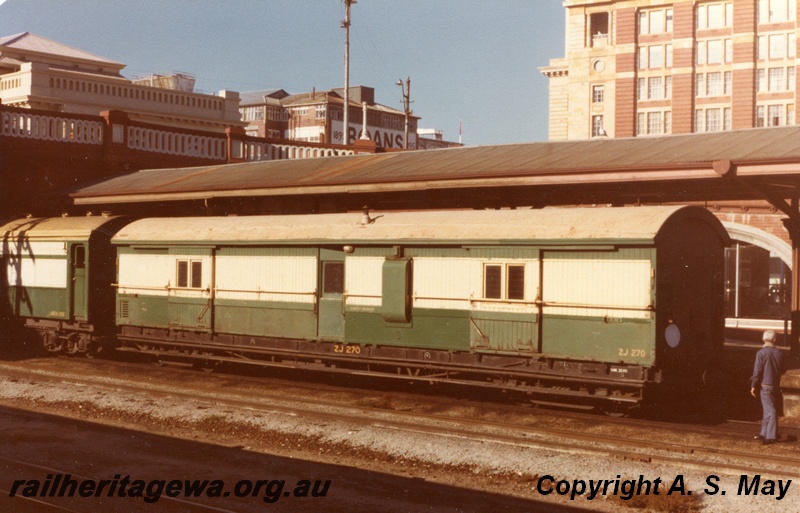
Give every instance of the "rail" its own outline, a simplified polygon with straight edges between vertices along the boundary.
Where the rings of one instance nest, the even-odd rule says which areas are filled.
[[[236,293],[263,294],[271,294],[294,295],[306,295],[315,296],[317,291],[308,292],[296,291],[274,291],[257,289],[253,290],[247,289],[229,289],[215,288],[214,291],[215,293],[219,292]]]

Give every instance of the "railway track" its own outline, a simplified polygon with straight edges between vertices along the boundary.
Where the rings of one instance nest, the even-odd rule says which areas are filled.
[[[106,394],[145,394],[154,399],[172,398],[182,402],[192,402],[203,407],[217,406],[268,415],[300,418],[321,423],[343,423],[357,428],[442,438],[456,438],[484,444],[504,445],[524,449],[545,449],[557,451],[580,452],[648,464],[668,464],[726,473],[754,472],[773,473],[800,478],[800,454],[793,445],[777,450],[756,450],[756,445],[739,443],[730,432],[705,427],[651,423],[641,420],[574,417],[572,426],[552,425],[537,421],[538,413],[527,412],[502,421],[486,419],[489,415],[468,409],[476,419],[458,415],[456,410],[436,413],[424,412],[418,406],[402,410],[332,402],[329,397],[321,399],[296,395],[287,398],[284,390],[270,391],[262,380],[229,376],[210,385],[197,383],[208,376],[194,372],[170,371],[171,379],[153,375],[138,367],[132,370],[129,364],[104,363],[112,371],[107,375],[98,375],[96,365],[66,369],[26,362],[1,362],[0,373],[7,380],[60,383],[78,387],[92,387]],[[672,442],[663,433],[669,430],[677,436],[692,439],[685,443]],[[489,410],[508,412],[509,408],[490,406]],[[257,396],[248,387],[258,386]]]

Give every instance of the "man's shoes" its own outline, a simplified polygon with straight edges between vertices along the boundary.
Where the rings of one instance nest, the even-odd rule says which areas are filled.
[[[762,435],[758,434],[756,435],[754,435],[753,438],[755,440],[762,440],[765,438]]]
[[[760,443],[762,444],[760,445],[771,445],[776,443],[776,440],[774,439],[762,439]]]

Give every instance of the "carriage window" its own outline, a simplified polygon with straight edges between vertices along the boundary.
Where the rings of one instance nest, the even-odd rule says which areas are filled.
[[[202,261],[191,261],[191,288],[202,288]]]
[[[177,261],[177,275],[176,286],[180,288],[184,288],[188,287],[188,261],[182,260]]]
[[[202,262],[198,260],[191,261],[187,260],[177,260],[177,273],[176,286],[179,288],[202,288]]]
[[[524,300],[524,274],[525,269],[523,265],[509,265],[507,268],[507,298],[514,300]]]
[[[486,265],[484,268],[484,297],[488,299],[502,299],[502,265]]]
[[[484,298],[491,299],[525,300],[525,266],[516,264],[486,264],[484,267]]]
[[[325,262],[323,270],[323,292],[326,294],[342,294],[344,291],[344,264],[340,262]]]
[[[86,265],[86,250],[84,245],[74,245],[73,263],[74,267],[78,269],[84,269]]]

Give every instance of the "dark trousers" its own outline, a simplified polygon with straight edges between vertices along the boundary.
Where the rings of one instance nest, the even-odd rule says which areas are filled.
[[[766,385],[762,385],[760,395],[763,413],[762,420],[761,436],[768,440],[773,440],[777,439],[777,414],[776,407],[778,391],[774,386]]]

